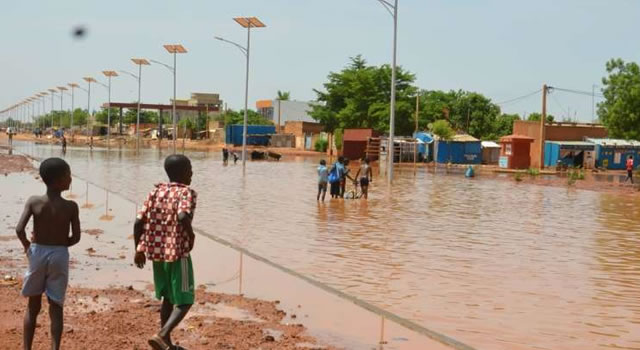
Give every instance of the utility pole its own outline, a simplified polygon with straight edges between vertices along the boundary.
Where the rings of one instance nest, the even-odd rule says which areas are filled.
[[[544,83],[542,94],[542,114],[540,122],[540,169],[544,169],[544,158],[545,128],[545,124],[547,116],[547,96],[549,87]]]

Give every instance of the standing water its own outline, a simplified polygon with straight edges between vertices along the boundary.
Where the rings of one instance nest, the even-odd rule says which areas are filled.
[[[193,163],[193,186],[199,194],[195,226],[347,293],[480,349],[640,349],[640,201],[637,197],[522,184],[496,179],[465,179],[462,174],[450,175],[429,173],[423,168],[397,173],[392,194],[388,195],[384,179],[374,178],[369,201],[329,200],[322,204],[315,201],[317,158],[290,157],[280,162],[252,162],[247,164],[247,175],[243,179],[241,165],[223,166],[219,153],[187,152]],[[130,149],[93,150],[69,148],[65,156],[74,173],[139,203],[156,182],[166,180],[162,165],[168,151],[145,149],[138,155]],[[40,158],[61,155],[59,147],[20,144],[17,149]]]

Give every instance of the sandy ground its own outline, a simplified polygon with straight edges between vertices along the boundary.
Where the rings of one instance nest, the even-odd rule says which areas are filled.
[[[295,322],[297,318],[291,310],[289,316],[278,308],[279,301],[262,301],[241,296],[209,292],[203,284],[197,287],[196,303],[185,320],[173,334],[173,340],[190,350],[219,349],[336,349],[332,347],[320,345],[316,340],[308,335],[304,326]],[[87,349],[151,349],[146,340],[159,330],[159,316],[160,302],[155,299],[152,286],[134,288],[124,285],[98,289],[83,288],[70,284],[65,307],[65,328],[62,348],[74,350]],[[22,324],[27,300],[20,295],[21,277],[28,265],[14,232],[15,218],[5,214],[5,210],[19,213],[23,204],[12,201],[4,201],[0,242],[0,349],[18,349],[22,347]],[[46,349],[50,347],[48,313],[45,301],[39,318],[34,349]],[[27,159],[21,156],[0,155],[0,173],[27,171],[32,168]],[[102,263],[100,259],[89,260],[82,268],[99,271]],[[86,240],[90,236],[100,236],[101,229],[84,230]],[[71,274],[81,266],[73,257],[70,264]]]

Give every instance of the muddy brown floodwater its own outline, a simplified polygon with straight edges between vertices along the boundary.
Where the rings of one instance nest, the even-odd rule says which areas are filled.
[[[315,199],[317,158],[288,157],[279,162],[249,162],[245,178],[241,166],[222,166],[219,153],[188,152],[194,167],[193,187],[200,193],[195,225],[210,234],[224,238],[292,269],[373,304],[480,349],[640,349],[640,196],[585,191],[558,187],[548,187],[480,177],[469,180],[458,174],[436,174],[421,167],[414,176],[413,170],[399,170],[390,196],[382,178],[375,176],[369,201],[329,201],[318,204]],[[153,183],[164,180],[162,163],[167,151],[143,150],[137,156],[133,150],[114,150],[69,148],[65,156],[75,174],[140,203]],[[60,147],[17,143],[18,150],[41,158],[60,154]]]

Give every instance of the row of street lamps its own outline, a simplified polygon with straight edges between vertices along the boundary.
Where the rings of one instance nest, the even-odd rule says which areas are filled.
[[[398,17],[398,0],[376,0],[393,16],[393,41],[390,116],[388,148],[388,181],[390,184],[393,178],[394,149],[396,78],[397,31]],[[176,104],[176,55],[188,52],[181,44],[164,45],[164,47],[174,58],[173,67],[158,61],[141,58],[133,58],[132,60],[138,67],[138,75],[122,70],[120,72],[136,78],[138,82],[138,103],[136,123],[136,145],[138,150],[140,145],[140,134],[139,127],[140,119],[141,87],[142,65],[149,65],[150,61],[168,68],[173,73],[173,104],[172,108],[173,126],[173,152],[176,152],[176,134],[177,129]],[[245,91],[242,154],[243,173],[246,168],[248,116],[248,101],[251,28],[265,28],[265,24],[255,17],[237,17],[233,20],[247,30],[247,47],[215,35],[215,39],[234,45],[243,53],[246,59]],[[102,71],[108,79],[108,85],[100,83],[90,76],[83,79],[89,84],[87,88],[88,102],[87,110],[90,115],[90,91],[92,82],[99,83],[107,88],[109,97],[108,106],[108,126],[107,144],[109,145],[110,138],[111,98],[111,78],[119,76],[115,71]],[[44,115],[44,97],[48,92],[41,92],[8,109],[0,112],[11,112],[16,107],[28,103],[36,103],[41,97],[43,106],[42,111]],[[73,127],[73,110],[74,88],[79,88],[78,84],[70,83],[72,100],[71,127]],[[62,96],[67,87],[57,87],[61,95],[61,110],[62,108]],[[51,111],[53,111],[53,101],[54,95],[57,91],[53,89],[49,89],[52,99]],[[53,112],[52,114],[52,128],[53,126]]]

